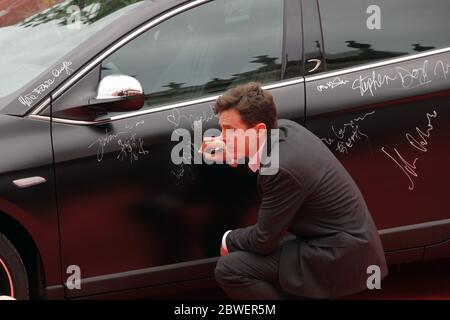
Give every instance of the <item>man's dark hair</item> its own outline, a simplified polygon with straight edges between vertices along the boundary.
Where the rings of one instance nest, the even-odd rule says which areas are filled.
[[[269,130],[272,129],[277,128],[277,115],[276,108],[273,97],[271,93],[261,88],[261,84],[254,82],[250,82],[250,83],[239,85],[226,91],[223,95],[218,98],[215,104],[215,112],[218,113],[233,108],[238,111],[244,123],[250,127],[255,125],[258,123],[264,123]]]

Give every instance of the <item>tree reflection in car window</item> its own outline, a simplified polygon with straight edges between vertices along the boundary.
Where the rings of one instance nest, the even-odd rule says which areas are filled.
[[[0,5],[0,44],[2,44],[0,51],[0,99],[12,94],[27,85],[44,72],[52,72],[48,69],[71,51],[115,20],[139,5],[143,4],[143,0],[114,0],[106,1],[82,0],[67,0],[63,1],[51,0],[47,1],[27,0],[1,0]],[[72,13],[77,10],[77,25],[72,25],[74,18]]]
[[[220,93],[237,84],[252,81],[258,81],[262,83],[269,83],[281,80],[282,68],[283,18],[283,0],[224,0],[211,2],[182,13],[156,26],[111,55],[102,65],[102,77],[112,74],[123,74],[135,77],[143,85],[147,107],[166,104],[176,101],[189,100]]]
[[[450,23],[447,17],[450,7],[450,0],[432,0],[428,1],[418,0],[343,0],[339,1],[331,0],[319,0],[320,10],[323,32],[327,69],[331,70],[344,68],[384,59],[388,59],[438,48],[444,48],[450,46],[450,40],[447,36],[450,32]],[[379,10],[379,28],[370,28],[368,23],[373,13],[368,8],[375,5]]]

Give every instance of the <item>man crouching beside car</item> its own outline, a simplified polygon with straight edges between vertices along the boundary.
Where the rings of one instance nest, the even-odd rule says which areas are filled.
[[[257,83],[248,83],[231,89],[217,99],[214,110],[218,113],[222,134],[216,138],[205,138],[200,150],[207,160],[223,160],[232,166],[243,158],[247,159],[250,170],[257,173],[257,187],[260,191],[261,201],[256,224],[226,232],[222,238],[221,255],[215,270],[215,276],[218,283],[231,299],[281,299],[292,297],[329,299],[357,293],[366,289],[371,276],[378,282],[388,274],[383,248],[378,232],[361,192],[349,173],[320,139],[303,126],[290,120],[278,119],[274,98]],[[234,142],[245,141],[243,148]],[[273,167],[275,162],[278,170],[264,170]],[[283,238],[287,231],[291,234],[291,238]],[[257,134],[247,134],[252,131]]]

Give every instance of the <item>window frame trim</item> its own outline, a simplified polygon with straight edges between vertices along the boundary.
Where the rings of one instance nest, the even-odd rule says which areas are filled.
[[[39,114],[31,114],[26,117],[37,120],[51,121],[57,123],[77,125],[98,125],[108,123],[115,121],[149,114],[193,105],[215,101],[220,95],[215,95],[194,100],[190,100],[168,105],[125,113],[100,120],[90,121],[75,120],[41,115]],[[299,84],[304,83],[304,76],[299,78],[295,78],[288,81],[281,81],[263,86],[261,87],[266,90],[276,89]],[[49,98],[43,103],[49,103],[51,99]]]
[[[377,62],[368,63],[353,67],[344,68],[339,70],[327,71],[311,75],[305,76],[305,81],[308,82],[339,76],[356,72],[358,72],[385,66],[412,60],[444,53],[450,52],[450,45],[449,47],[427,51],[415,54],[389,59],[381,60]]]
[[[281,80],[288,80],[300,77],[304,77],[304,47],[303,20],[302,1],[298,0],[284,0],[283,5],[283,37],[282,60]],[[295,59],[291,61],[299,61],[300,72],[290,79],[286,77],[288,69],[290,66],[291,59]]]

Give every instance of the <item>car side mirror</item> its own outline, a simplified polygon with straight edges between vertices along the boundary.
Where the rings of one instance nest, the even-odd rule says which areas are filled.
[[[126,112],[138,110],[142,108],[144,104],[145,98],[142,86],[138,80],[132,77],[124,75],[109,75],[102,79],[99,84],[96,97],[90,100],[90,105],[94,105],[97,107],[103,108],[106,112]]]
[[[53,112],[53,116],[65,119],[87,121],[95,121],[111,112],[130,112],[138,110],[144,106],[145,98],[143,90],[139,81],[132,77],[124,75],[110,75],[103,78],[98,85],[96,96],[93,98],[89,98],[86,105],[76,106]]]

